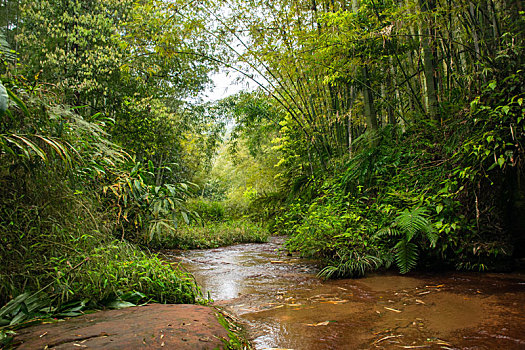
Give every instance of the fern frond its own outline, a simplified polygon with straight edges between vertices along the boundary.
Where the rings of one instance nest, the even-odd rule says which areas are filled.
[[[416,244],[412,242],[410,242],[406,239],[402,239],[395,245],[396,257],[396,263],[399,269],[401,274],[405,274],[412,269],[417,265],[418,253],[418,248]]]
[[[401,232],[396,228],[392,226],[386,226],[388,227],[384,227],[377,231],[375,234],[376,237],[379,237],[387,235],[392,236],[397,236],[401,235]]]
[[[395,223],[401,231],[405,232],[408,242],[417,234],[421,232],[427,234],[431,228],[430,222],[427,217],[427,212],[425,208],[420,207],[411,210],[407,209],[400,213],[396,218]]]
[[[433,227],[430,227],[430,230],[426,232],[426,236],[427,238],[430,242],[430,245],[433,249],[436,245],[437,241],[439,237],[437,233],[434,231]]]

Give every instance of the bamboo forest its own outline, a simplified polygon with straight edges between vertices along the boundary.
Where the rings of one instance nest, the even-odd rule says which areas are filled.
[[[270,350],[363,349],[524,349],[525,337],[525,1],[512,0],[0,0],[0,349],[266,349]]]

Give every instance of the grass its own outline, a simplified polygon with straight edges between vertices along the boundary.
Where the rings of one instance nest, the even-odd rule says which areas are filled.
[[[155,246],[167,249],[202,249],[213,248],[242,243],[260,243],[267,242],[269,237],[269,232],[262,226],[246,220],[231,220],[223,222],[208,222],[203,225],[188,225],[180,227],[174,232],[165,236],[160,240],[153,242]]]
[[[103,210],[98,207],[98,201],[89,195],[74,191],[63,178],[46,172],[42,174],[37,172],[25,177],[6,177],[0,172],[0,180],[11,185],[0,190],[0,287],[0,347],[9,330],[27,323],[32,319],[74,316],[86,310],[108,307],[119,307],[148,302],[171,303],[206,303],[191,274],[186,273],[131,243],[114,239],[110,232],[111,223]],[[15,181],[23,181],[22,185]]]
[[[247,336],[243,328],[239,326],[240,322],[233,316],[222,309],[217,308],[217,318],[219,323],[227,330],[228,334],[228,339],[221,339],[223,342],[224,348],[230,350],[252,350],[253,348],[247,338]]]

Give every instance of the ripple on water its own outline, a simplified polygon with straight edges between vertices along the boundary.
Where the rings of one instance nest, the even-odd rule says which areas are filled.
[[[284,348],[300,350],[335,349],[398,349],[404,347],[483,349],[525,349],[525,277],[521,275],[456,273],[434,275],[412,274],[405,276],[394,274],[375,274],[365,278],[322,281],[315,277],[318,269],[314,261],[288,256],[279,250],[285,239],[274,236],[268,244],[245,244],[208,250],[166,252],[168,259],[178,261],[189,271],[193,273],[204,291],[209,291],[216,303],[236,315],[244,324],[257,349]]]

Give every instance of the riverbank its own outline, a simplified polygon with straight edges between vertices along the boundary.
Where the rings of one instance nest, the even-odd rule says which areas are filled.
[[[219,320],[222,316],[213,307],[185,304],[149,304],[125,309],[101,311],[49,324],[42,324],[20,330],[14,341],[13,346],[21,350],[26,349],[76,349],[80,348],[103,349],[211,349],[226,348],[230,341],[229,332]]]

